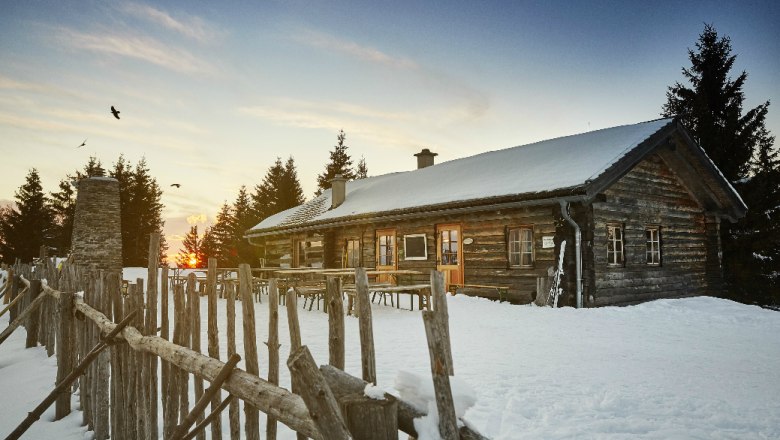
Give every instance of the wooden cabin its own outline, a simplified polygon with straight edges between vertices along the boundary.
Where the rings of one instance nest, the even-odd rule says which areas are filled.
[[[444,270],[448,283],[459,285],[506,286],[510,302],[529,303],[539,294],[537,285],[557,269],[560,255],[563,294],[558,304],[585,307],[635,303],[660,298],[715,294],[722,288],[719,230],[722,219],[733,222],[744,216],[747,208],[741,198],[677,120],[663,119],[584,133],[481,154],[433,165],[434,154],[426,149],[417,154],[418,169],[351,181],[334,179],[332,189],[299,206],[267,218],[245,233],[251,243],[264,247],[268,266],[333,268],[362,266],[380,269],[417,269],[423,273],[416,282],[426,282],[430,269]]]

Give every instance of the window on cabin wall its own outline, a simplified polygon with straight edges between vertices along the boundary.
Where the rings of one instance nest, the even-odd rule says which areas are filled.
[[[347,239],[346,243],[344,267],[351,268],[360,267],[360,240],[356,239]]]
[[[619,224],[609,224],[607,227],[607,263],[611,266],[623,266],[625,261],[624,258],[624,235],[623,226]]]
[[[457,229],[447,229],[441,231],[440,243],[441,249],[441,265],[458,265],[458,244],[459,238]]]
[[[533,267],[534,261],[533,234],[533,228],[528,226],[523,227],[511,228],[508,232],[508,251],[509,265],[512,267]]]
[[[660,226],[649,226],[645,228],[646,246],[646,261],[648,265],[657,266],[661,264],[660,231]]]

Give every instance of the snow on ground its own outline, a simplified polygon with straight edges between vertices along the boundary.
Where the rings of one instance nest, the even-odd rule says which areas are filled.
[[[458,296],[448,298],[456,378],[472,388],[477,401],[465,414],[465,420],[482,433],[495,439],[628,438],[670,439],[780,439],[780,313],[710,297],[655,301],[636,306],[578,310],[570,308],[554,309],[502,304],[483,299]],[[24,350],[24,329],[20,329],[0,347],[0,435],[7,435],[54,385],[55,364],[41,348]],[[430,365],[420,312],[410,312],[405,298],[406,310],[375,304],[373,310],[378,386],[394,394],[399,371],[430,377]],[[327,363],[327,314],[299,309],[302,337],[318,363]],[[79,425],[80,413],[53,424],[51,408],[24,438],[39,439],[79,439],[90,436]],[[346,318],[347,372],[360,376],[359,341],[356,318]],[[268,308],[266,296],[256,309],[261,375],[267,374],[267,354],[261,341],[267,340]],[[285,308],[280,308],[280,333],[283,357],[289,349]],[[225,300],[219,301],[222,360],[226,359]],[[125,269],[126,280],[145,276],[145,269]],[[203,352],[207,347],[205,299],[202,304]],[[289,390],[289,376],[283,362],[281,383]],[[281,426],[280,438],[293,439],[293,433]],[[0,319],[0,329],[8,325],[7,315]],[[237,328],[242,335],[239,302]],[[244,352],[239,335],[238,350]]]

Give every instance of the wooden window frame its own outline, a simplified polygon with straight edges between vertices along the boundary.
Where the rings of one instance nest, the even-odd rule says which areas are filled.
[[[344,255],[344,260],[342,266],[346,268],[360,267],[362,263],[362,242],[360,238],[346,238],[344,244],[345,242]],[[358,242],[357,253],[357,266],[349,266],[350,261],[349,254],[350,246],[350,242]]]
[[[385,267],[391,266],[397,267],[398,259],[397,232],[395,229],[377,229],[375,232],[375,240],[376,244],[375,248],[376,254],[376,259],[375,264],[378,268],[380,266]],[[393,249],[392,261],[387,264],[381,264],[382,255],[380,254],[381,249],[380,236],[393,236],[392,250]]]
[[[423,233],[417,234],[408,234],[404,235],[404,260],[417,261],[428,261],[427,242],[427,234]],[[424,256],[409,257],[407,251],[408,247],[407,246],[407,238],[411,237],[413,238],[422,237],[424,240]]]
[[[621,223],[607,223],[606,227],[607,249],[607,263],[608,267],[625,267],[626,262],[625,251],[625,226]],[[620,236],[619,240],[610,239],[610,231],[613,227],[620,232]],[[620,249],[619,254],[617,250],[609,251],[610,245],[611,243],[614,247],[616,243],[620,243]],[[610,252],[616,255],[620,254],[620,261],[613,262],[610,256]]]
[[[535,266],[535,253],[536,247],[534,225],[517,225],[508,227],[506,233],[507,257],[508,267],[514,269],[533,269]],[[522,231],[530,231],[530,242],[531,246],[530,257],[530,262],[523,264],[523,254],[527,255],[527,252],[523,252],[522,247],[523,242]],[[512,252],[512,231],[518,231],[518,242],[520,247],[518,252]],[[512,264],[512,254],[519,255],[519,264]]]
[[[661,225],[647,225],[645,228],[645,242],[646,244],[645,249],[646,263],[648,266],[657,267],[662,265],[662,261],[661,234]],[[652,233],[650,238],[648,241],[647,233],[655,230],[656,236],[656,240],[653,240]],[[657,253],[657,261],[653,261],[652,257],[650,256]],[[653,250],[653,243],[657,244],[657,249]],[[650,250],[646,249],[648,244],[650,244]]]

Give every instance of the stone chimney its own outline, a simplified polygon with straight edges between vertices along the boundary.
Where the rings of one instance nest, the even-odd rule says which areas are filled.
[[[77,192],[72,237],[72,258],[76,264],[93,267],[115,273],[122,273],[122,251],[121,228],[119,182],[114,178],[95,176],[81,179],[77,183]]]
[[[417,157],[417,169],[420,169],[434,165],[434,157],[439,154],[431,152],[428,148],[424,148],[421,152],[413,155]]]
[[[346,185],[347,179],[340,174],[336,174],[334,178],[330,180],[331,188],[332,193],[331,194],[332,201],[331,210],[341,205],[345,201]]]

